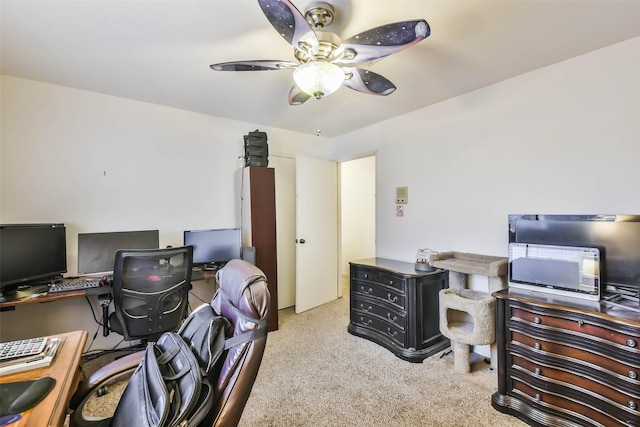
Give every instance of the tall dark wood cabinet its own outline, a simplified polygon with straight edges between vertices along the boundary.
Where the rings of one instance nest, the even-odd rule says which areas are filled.
[[[431,272],[417,271],[413,263],[409,263],[381,258],[372,258],[350,262],[350,322],[347,330],[352,334],[369,340],[386,348],[400,358],[412,362],[421,362],[427,357],[449,346],[449,340],[439,333],[439,291],[448,287],[448,271],[440,269]]]
[[[268,288],[270,292],[270,302],[268,322],[268,331],[278,330],[278,305],[276,219],[275,184],[275,169],[265,167],[245,167],[242,171],[241,181],[242,191],[241,209],[243,242],[243,246],[255,246],[255,263],[266,275],[268,282]]]
[[[542,292],[535,293],[511,288],[495,293],[497,306],[496,314],[498,347],[498,390],[492,397],[492,405],[496,410],[514,415],[532,425],[569,427],[602,426],[640,426],[640,312],[628,307],[556,296]]]

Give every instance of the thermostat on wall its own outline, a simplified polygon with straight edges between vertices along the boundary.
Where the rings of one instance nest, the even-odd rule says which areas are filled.
[[[407,204],[408,202],[408,188],[409,187],[406,186],[402,187],[396,187],[396,204]]]

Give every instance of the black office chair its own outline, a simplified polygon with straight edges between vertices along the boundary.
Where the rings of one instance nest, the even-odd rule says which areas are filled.
[[[140,339],[143,343],[156,341],[164,332],[177,330],[186,316],[193,263],[193,246],[184,246],[164,249],[121,249],[116,252],[112,289],[115,310],[108,318],[109,329],[121,335],[128,341]]]

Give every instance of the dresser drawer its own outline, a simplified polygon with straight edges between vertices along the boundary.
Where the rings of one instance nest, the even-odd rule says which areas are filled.
[[[624,380],[632,388],[640,388],[640,370],[637,364],[625,364],[617,358],[615,353],[599,354],[595,352],[569,346],[559,342],[546,340],[519,332],[511,331],[511,341],[508,345],[508,350],[513,352],[530,354],[538,359],[545,358],[560,366],[565,366],[576,372],[592,377],[596,377],[610,384],[617,384]]]
[[[382,285],[397,289],[401,295],[405,293],[405,283],[403,278],[383,271],[358,268],[354,268],[352,273],[353,275],[352,279],[364,283],[374,283],[378,285]]]
[[[509,394],[516,396],[545,412],[552,411],[573,420],[575,425],[586,426],[628,427],[633,426],[638,426],[639,419],[634,413],[609,407],[596,402],[591,404],[579,398],[576,393],[570,396],[570,390],[548,390],[543,383],[530,382],[527,378],[512,377],[511,382],[512,387]]]
[[[518,355],[511,355],[511,372],[517,372],[547,382],[567,387],[578,391],[593,398],[614,406],[621,410],[627,410],[630,414],[640,418],[640,382],[636,381],[630,381],[628,391],[623,390],[592,378],[582,375],[578,375],[570,369],[557,367],[551,363],[546,363]]]
[[[361,296],[378,299],[379,303],[391,304],[397,308],[404,311],[405,307],[405,297],[404,293],[398,291],[397,289],[373,283],[361,282],[352,282],[351,287],[352,297],[356,298]]]
[[[373,332],[387,339],[391,339],[401,346],[405,346],[405,337],[406,333],[404,328],[399,326],[393,322],[381,318],[373,314],[356,311],[351,311],[350,318],[352,324],[369,329]]]
[[[380,318],[380,320],[386,321],[404,330],[406,327],[406,314],[404,311],[391,309],[390,305],[377,303],[378,300],[362,298],[352,298],[351,305],[352,310],[363,314],[374,315]]]
[[[595,323],[591,317],[573,314],[574,319],[563,318],[537,313],[520,308],[513,308],[511,315],[511,322],[522,322],[541,329],[561,331],[588,338],[588,339],[610,344],[619,348],[626,349],[640,355],[640,336],[634,336],[622,333]]]

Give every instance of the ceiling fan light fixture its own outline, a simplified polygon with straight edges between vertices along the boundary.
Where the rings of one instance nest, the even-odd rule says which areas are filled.
[[[367,64],[398,52],[414,45],[430,35],[430,27],[424,19],[407,20],[375,27],[350,37],[343,42],[339,36],[332,32],[326,30],[336,15],[333,6],[326,2],[310,3],[304,15],[293,5],[292,0],[258,0],[260,8],[273,27],[284,40],[293,47],[293,53],[296,61],[266,60],[234,61],[210,65],[214,71],[255,71],[293,69],[293,77],[296,83],[290,87],[288,99],[290,105],[301,105],[312,97],[319,99],[333,93],[342,85],[361,93],[382,96],[390,95],[397,87],[383,76],[369,71],[360,64]]]
[[[341,68],[334,64],[323,61],[313,61],[302,64],[293,71],[293,78],[300,89],[306,93],[318,99],[333,93],[341,86],[345,78],[345,75]]]

